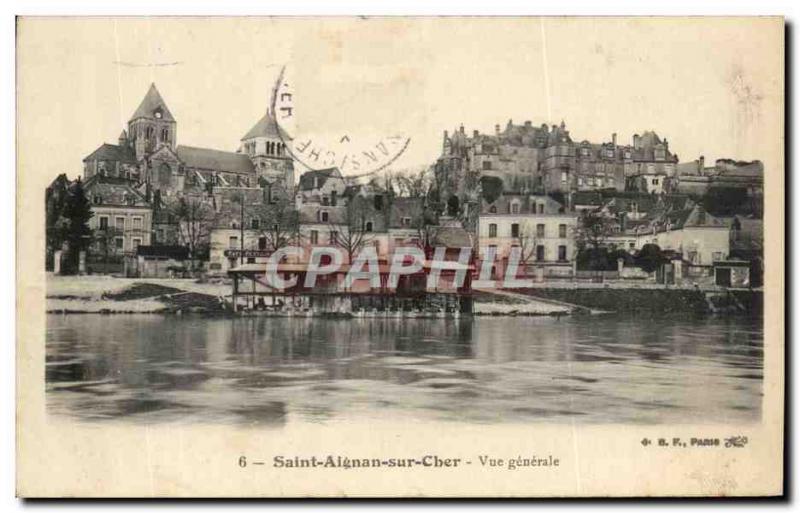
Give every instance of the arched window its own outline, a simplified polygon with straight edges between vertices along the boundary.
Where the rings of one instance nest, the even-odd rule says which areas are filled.
[[[497,212],[497,208],[494,205],[489,208],[489,213],[494,214],[498,213]]]
[[[147,126],[145,130],[145,137],[148,139],[153,139],[154,137],[154,128],[150,126]]]
[[[165,143],[169,142],[169,131],[166,127],[161,130],[161,142],[165,142]]]
[[[371,221],[367,221],[365,224],[365,231],[368,232],[372,232],[373,230],[373,222]]]

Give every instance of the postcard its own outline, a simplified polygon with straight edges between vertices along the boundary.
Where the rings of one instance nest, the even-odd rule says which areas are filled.
[[[25,497],[672,497],[773,496],[783,494],[784,351],[784,19],[771,17],[29,17],[17,18],[17,495]]]

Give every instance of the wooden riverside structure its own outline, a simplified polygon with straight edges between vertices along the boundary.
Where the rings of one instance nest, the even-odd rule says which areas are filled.
[[[282,289],[274,287],[267,278],[267,264],[245,263],[229,270],[228,274],[232,279],[232,307],[234,312],[240,311],[240,303],[243,298],[249,310],[291,314],[300,313],[357,315],[361,313],[411,313],[418,316],[472,314],[471,282],[474,265],[450,261],[440,265],[427,260],[418,272],[400,276],[396,288],[389,288],[390,264],[383,261],[378,263],[379,287],[373,287],[369,278],[352,279],[348,274],[352,265],[344,264],[332,274],[318,274],[315,286],[310,289],[304,286],[308,270],[308,263],[298,262],[281,262],[268,270],[283,280],[297,279],[294,286]],[[428,275],[438,267],[440,274],[435,287],[427,287]],[[457,288],[452,285],[458,271],[465,274],[462,286]]]

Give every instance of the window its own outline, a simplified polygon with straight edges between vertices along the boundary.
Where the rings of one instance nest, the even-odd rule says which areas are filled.
[[[115,243],[116,249],[121,250],[124,248],[124,238],[122,237],[116,237],[115,239]]]
[[[520,233],[519,228],[519,224],[517,223],[512,223],[511,226],[511,237],[519,237]]]
[[[93,199],[94,204],[98,205],[102,204],[102,197],[98,195],[95,195]]]
[[[544,238],[545,236],[545,225],[540,223],[541,224],[537,224],[536,231],[536,236],[539,238]]]
[[[498,213],[497,212],[497,208],[494,205],[490,207],[489,212],[489,213],[494,214]]]
[[[658,178],[653,178],[652,181],[652,185],[658,185],[659,181]]]
[[[247,263],[250,264],[256,263],[256,261],[255,257],[248,257],[247,259]]]
[[[539,261],[544,261],[545,257],[545,247],[542,245],[537,245],[536,250],[536,260]]]
[[[567,225],[565,224],[560,224],[559,227],[559,238],[566,238],[567,236]]]
[[[697,221],[699,225],[705,225],[706,223],[706,213],[703,211],[699,211],[698,214],[698,221]]]
[[[536,206],[538,207],[538,212],[539,214],[543,214],[544,212],[544,204],[540,203]]]
[[[310,233],[310,243],[313,244],[318,244],[318,241],[319,235],[317,230],[311,230]]]
[[[164,128],[161,131],[161,141],[166,143],[167,142],[169,141],[169,133],[168,129]]]
[[[713,261],[721,261],[725,258],[723,258],[723,253],[721,252],[714,252],[712,257],[713,259]]]
[[[236,249],[239,245],[239,240],[238,236],[230,236],[229,239],[229,249]]]
[[[323,195],[322,199],[322,203],[324,206],[328,206],[330,204],[330,200],[328,196],[327,195]]]
[[[410,226],[411,224],[411,218],[409,217],[403,217],[401,220],[401,225],[404,226]]]
[[[367,221],[365,224],[365,231],[368,232],[372,232],[373,230],[373,222],[371,221]]]
[[[562,184],[566,184],[568,181],[568,172],[566,171],[562,171],[561,176],[561,182]]]
[[[635,242],[630,242],[629,244],[629,248],[630,250],[634,250],[635,248]]]
[[[699,264],[700,262],[698,253],[695,251],[691,251],[687,253],[687,258],[691,264],[692,263]]]
[[[563,261],[562,262],[567,260],[567,247],[564,245],[559,245],[558,248],[558,257],[559,261]]]
[[[515,202],[513,203],[512,203],[510,208],[512,214],[519,214],[520,208],[520,207],[519,203]]]
[[[329,218],[329,214],[328,212],[323,210],[319,212],[319,220],[322,222],[328,222]]]
[[[145,131],[145,137],[148,139],[153,139],[154,135],[154,131],[153,127],[147,127]]]
[[[133,238],[132,241],[132,250],[135,252],[141,243],[141,238]]]
[[[266,250],[267,246],[267,241],[266,237],[259,237],[258,242],[258,249],[261,250]]]
[[[133,217],[132,219],[133,225],[133,229],[137,230],[141,230],[142,228],[142,218],[140,217]]]
[[[329,242],[331,245],[336,244],[336,243],[338,239],[338,232],[335,230],[331,230],[329,233]]]
[[[115,228],[119,230],[124,230],[125,228],[125,218],[123,217],[116,217],[115,222]]]
[[[488,160],[484,160],[482,164],[483,171],[484,170],[491,170],[492,168],[492,162]]]
[[[259,228],[259,219],[255,218],[251,219],[251,229],[256,230],[260,229]]]
[[[491,238],[497,237],[497,225],[493,223],[491,224],[489,224],[489,237],[493,237]]]
[[[99,219],[99,226],[101,230],[107,230],[108,228],[108,217],[102,215]]]
[[[156,241],[159,242],[166,242],[165,229],[163,228],[159,228],[156,233]]]

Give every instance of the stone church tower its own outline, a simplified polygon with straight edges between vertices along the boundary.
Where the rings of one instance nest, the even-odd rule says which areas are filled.
[[[292,158],[286,148],[286,143],[290,141],[288,136],[282,132],[271,112],[269,111],[253,126],[241,140],[241,146],[239,152],[248,155],[253,163],[259,180],[272,184],[280,182],[284,188],[294,186],[294,172]]]
[[[167,145],[171,150],[175,151],[177,124],[155,85],[151,84],[150,88],[141,103],[132,116],[128,123],[127,137],[135,152],[136,158],[139,161],[162,145]]]

